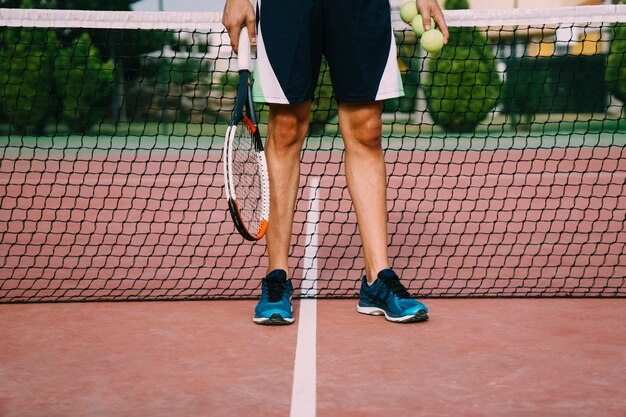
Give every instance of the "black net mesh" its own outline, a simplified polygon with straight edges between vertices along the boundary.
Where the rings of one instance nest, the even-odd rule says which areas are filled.
[[[42,301],[255,298],[266,267],[265,242],[246,243],[235,230],[227,211],[221,163],[223,140],[238,81],[226,33],[218,23],[199,29],[109,29],[98,27],[75,28],[61,23],[52,27],[0,27],[0,302]],[[626,96],[626,32],[619,13],[607,16],[606,22],[558,23],[507,26],[497,21],[484,27],[453,25],[450,42],[441,53],[426,55],[406,25],[394,26],[405,96],[384,103],[383,138],[388,175],[389,249],[392,263],[411,293],[426,296],[626,296],[626,126],[621,103]],[[357,227],[343,173],[343,143],[337,127],[337,111],[327,66],[323,64],[302,159],[302,175],[290,259],[296,289],[304,277],[316,279],[316,297],[355,297],[364,266]],[[266,131],[267,107],[258,106],[262,132]],[[314,295],[306,289],[295,295]]]

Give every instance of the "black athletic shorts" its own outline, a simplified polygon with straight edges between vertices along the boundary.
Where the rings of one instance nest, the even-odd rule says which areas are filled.
[[[403,96],[403,88],[398,67],[395,39],[391,27],[389,0],[257,0],[257,59],[255,63],[253,97],[258,102],[293,104],[311,100],[316,87],[322,56],[326,57],[329,64],[334,93],[338,101],[353,102],[368,102]]]

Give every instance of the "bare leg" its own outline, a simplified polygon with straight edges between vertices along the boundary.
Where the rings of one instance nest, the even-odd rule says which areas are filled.
[[[375,282],[378,271],[389,268],[387,247],[388,241],[387,224],[386,177],[385,163],[381,145],[381,121],[382,103],[378,102],[371,103],[339,103],[339,124],[346,148],[345,159],[346,178],[349,190],[355,209],[364,251],[366,274],[369,283]]]
[[[268,228],[266,235],[269,261],[268,266],[268,271],[279,269],[286,270],[289,277],[288,262],[288,256],[291,239],[295,205],[300,176],[300,154],[308,127],[311,102],[289,105],[274,104],[270,105],[267,140],[265,149],[270,183],[270,212]]]

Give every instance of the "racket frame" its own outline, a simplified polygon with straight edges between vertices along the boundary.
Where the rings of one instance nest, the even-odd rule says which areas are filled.
[[[245,240],[256,241],[262,238],[267,230],[270,198],[269,191],[269,179],[263,144],[257,126],[257,120],[251,93],[250,60],[250,43],[247,28],[244,27],[241,32],[239,42],[238,60],[239,72],[239,82],[235,106],[225,137],[223,153],[224,181],[225,193],[230,214],[237,230]],[[257,157],[262,194],[261,199],[261,216],[258,233],[254,234],[249,231],[242,219],[241,212],[237,200],[233,179],[232,167],[233,155],[232,143],[236,134],[239,124],[251,134]]]

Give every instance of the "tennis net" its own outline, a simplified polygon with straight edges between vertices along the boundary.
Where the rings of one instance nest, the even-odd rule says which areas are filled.
[[[238,75],[219,13],[155,13],[0,9],[0,302],[236,298],[256,297],[266,268],[265,243],[246,243],[235,231],[224,200],[220,158],[226,124],[233,102]],[[393,19],[405,96],[384,103],[383,138],[388,175],[389,247],[392,263],[411,292],[423,297],[482,296],[626,296],[626,129],[622,105],[626,92],[626,5],[550,9],[445,11],[451,30],[451,41],[440,54],[425,55],[414,35],[394,11]],[[310,131],[302,155],[302,174],[290,260],[298,296],[355,297],[364,267],[356,223],[343,174],[343,143],[337,127],[337,112],[327,67],[323,64],[312,112]],[[259,106],[262,132],[266,130],[267,106]]]

